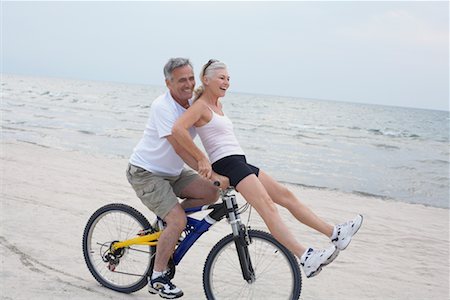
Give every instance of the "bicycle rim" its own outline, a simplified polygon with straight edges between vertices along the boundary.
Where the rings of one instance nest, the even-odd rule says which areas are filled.
[[[112,209],[99,214],[92,223],[87,234],[86,247],[91,271],[98,281],[107,287],[117,291],[128,293],[141,288],[146,284],[151,262],[150,247],[145,245],[134,245],[128,248],[125,248],[118,264],[114,266],[114,270],[111,270],[110,264],[104,261],[105,255],[109,252],[109,248],[112,242],[116,241],[120,241],[136,237],[138,232],[144,229],[145,225],[129,213],[120,209]],[[145,277],[145,283],[142,281]]]
[[[249,253],[255,273],[255,281],[251,283],[246,282],[243,278],[235,244],[231,235],[224,238],[222,244],[218,243],[208,259],[210,265],[207,269],[205,265],[206,279],[209,281],[205,289],[208,299],[298,299],[300,295],[301,287],[301,276],[297,261],[289,251],[276,241],[273,237],[266,233],[252,230],[249,232],[252,242],[248,247]]]

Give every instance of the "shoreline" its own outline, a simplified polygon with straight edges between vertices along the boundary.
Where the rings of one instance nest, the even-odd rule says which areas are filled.
[[[361,196],[365,198],[372,198],[390,202],[397,202],[414,205],[444,209],[450,210],[450,207],[443,207],[425,203],[413,202],[408,202],[404,200],[384,195],[374,194],[367,192],[354,190],[352,191],[345,191],[330,187],[322,186],[317,186],[305,184],[279,180],[279,182],[287,185],[302,188],[317,190],[321,190],[333,192],[337,192],[352,195]],[[81,149],[72,149],[63,147],[61,148],[56,148],[35,142],[31,141],[23,140],[16,140],[14,141],[8,141],[5,143],[21,143],[33,145],[44,148],[49,149],[56,149],[61,151],[72,152],[79,152],[89,156],[97,156],[104,157],[121,160],[128,160],[128,157],[124,155],[103,153],[97,152],[91,153],[93,152],[84,151]]]
[[[131,295],[121,294],[99,286],[86,267],[81,248],[81,236],[88,218],[99,207],[112,202],[121,202],[135,207],[151,221],[154,217],[136,196],[126,180],[125,173],[127,159],[43,147],[23,142],[1,142],[2,187],[0,244],[2,249],[2,267],[0,275],[0,285],[3,299],[113,299],[149,299],[150,295],[143,289]],[[303,275],[302,299],[449,299],[449,209],[392,201],[341,192],[288,185],[290,189],[315,212],[330,223],[339,223],[350,219],[357,213],[364,214],[364,223],[349,247],[317,277],[308,279]],[[219,239],[230,232],[227,222],[219,222],[195,244],[177,268],[177,274],[174,281],[185,293],[184,299],[204,299],[201,277],[204,262],[209,251]],[[296,221],[283,207],[280,212],[289,227],[303,245],[318,247],[325,247],[329,242],[326,238]],[[256,212],[252,210],[250,221],[252,228],[267,230]],[[241,218],[246,222],[249,216],[247,211]]]

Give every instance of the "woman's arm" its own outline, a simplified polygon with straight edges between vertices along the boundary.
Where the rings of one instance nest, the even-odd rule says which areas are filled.
[[[197,170],[198,169],[197,160],[179,144],[175,138],[171,135],[166,137],[169,142],[172,146],[175,151],[183,160],[188,166],[195,170]]]
[[[177,141],[172,135],[166,137],[171,144],[177,154],[183,159],[185,163],[193,169],[198,171],[198,163],[191,154],[184,149]],[[229,180],[227,177],[223,176],[212,171],[210,179],[213,181],[219,181],[220,183],[220,188],[224,189],[230,186]]]
[[[196,146],[191,137],[188,130],[190,128],[202,119],[205,113],[209,113],[207,106],[199,101],[197,101],[176,121],[172,129],[172,135],[176,140],[180,146],[184,148],[188,153],[194,157],[197,162],[197,170],[200,175],[210,179],[212,169],[209,161],[205,154]]]

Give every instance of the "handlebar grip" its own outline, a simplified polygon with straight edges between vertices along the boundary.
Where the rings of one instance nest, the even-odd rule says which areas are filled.
[[[218,186],[220,186],[220,182],[219,181],[215,181],[213,182],[214,186],[220,187]]]

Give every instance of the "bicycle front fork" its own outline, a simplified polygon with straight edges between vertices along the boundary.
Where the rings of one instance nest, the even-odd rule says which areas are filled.
[[[255,274],[249,253],[248,246],[251,242],[250,238],[248,234],[247,228],[241,221],[239,212],[237,211],[238,207],[235,195],[227,195],[223,197],[227,207],[228,216],[228,220],[232,228],[233,235],[236,248],[241,268],[243,278],[249,283],[255,282]]]

